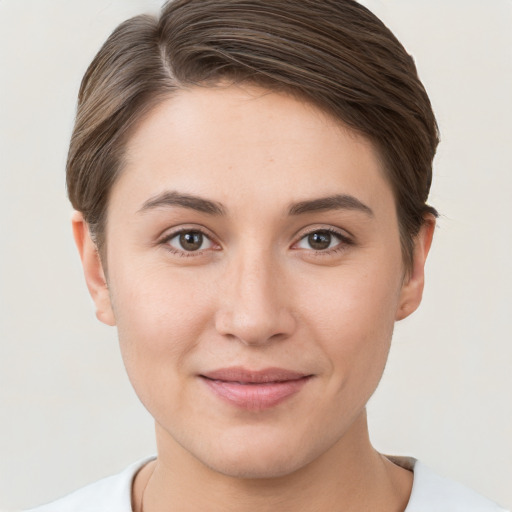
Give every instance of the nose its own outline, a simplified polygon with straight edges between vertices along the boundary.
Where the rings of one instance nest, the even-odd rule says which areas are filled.
[[[264,345],[290,336],[296,328],[296,321],[290,306],[290,290],[286,283],[286,279],[279,266],[268,253],[264,255],[263,251],[247,251],[244,255],[232,261],[222,279],[222,285],[219,290],[219,307],[216,314],[215,322],[217,331],[224,336],[236,339],[248,346]]]

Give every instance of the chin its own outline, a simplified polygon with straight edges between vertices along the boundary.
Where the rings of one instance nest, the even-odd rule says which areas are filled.
[[[265,458],[261,453],[257,458],[257,460],[246,457],[238,459],[235,458],[231,459],[225,457],[216,463],[212,461],[206,464],[209,469],[226,476],[241,479],[273,479],[287,476],[297,471],[305,465],[305,463],[294,459],[294,457],[278,456],[274,453]]]
[[[249,435],[244,438],[236,439],[234,435],[231,439],[220,438],[213,448],[201,454],[197,453],[195,455],[205,466],[217,473],[234,478],[249,479],[261,479],[285,477],[297,471],[315,459],[321,453],[316,453],[315,447],[311,445],[310,450],[305,450],[304,443],[297,439],[292,439],[285,437],[270,439],[263,436]]]

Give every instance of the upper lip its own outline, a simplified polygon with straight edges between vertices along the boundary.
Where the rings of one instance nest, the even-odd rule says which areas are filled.
[[[280,382],[301,379],[310,375],[304,373],[281,368],[274,367],[257,370],[252,370],[241,367],[228,367],[210,371],[206,373],[202,373],[201,376],[212,380],[218,380],[228,382],[253,383],[259,383]]]

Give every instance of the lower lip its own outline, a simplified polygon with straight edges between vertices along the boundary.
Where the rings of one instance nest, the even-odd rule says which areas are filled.
[[[212,391],[222,399],[240,408],[251,410],[261,410],[270,408],[276,406],[300,391],[309,380],[311,378],[307,376],[299,379],[284,381],[264,383],[242,383],[238,382],[214,380],[206,378],[202,379]]]

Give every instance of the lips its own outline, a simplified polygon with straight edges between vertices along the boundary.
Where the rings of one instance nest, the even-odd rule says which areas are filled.
[[[220,369],[200,375],[203,381],[214,394],[223,400],[237,407],[249,410],[261,410],[276,406],[299,392],[312,376],[302,373],[279,368],[270,368],[254,371],[239,367],[233,367]]]

